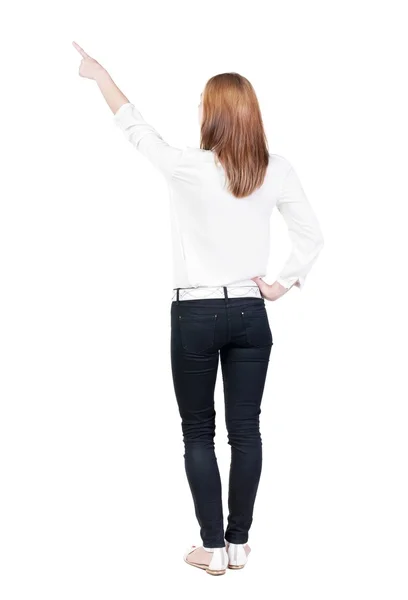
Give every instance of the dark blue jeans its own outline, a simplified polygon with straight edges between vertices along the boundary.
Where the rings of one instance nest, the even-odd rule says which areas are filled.
[[[193,499],[203,545],[207,547],[224,547],[224,538],[230,543],[246,543],[253,518],[253,510],[262,468],[262,445],[260,426],[261,403],[273,341],[264,299],[255,297],[228,298],[225,294],[224,298],[173,300],[171,306],[171,362],[174,387],[180,414],[185,452],[184,456],[185,468]],[[224,527],[220,475],[214,448],[215,422],[214,392],[219,361],[222,369],[226,424],[231,454],[228,500],[228,523],[224,533]]]

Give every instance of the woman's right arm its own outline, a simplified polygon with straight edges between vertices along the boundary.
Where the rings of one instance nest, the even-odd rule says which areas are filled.
[[[115,83],[109,73],[94,59],[83,50],[76,42],[72,42],[75,47],[82,57],[79,72],[80,76],[95,81],[109,107],[114,114],[113,118],[114,122],[123,132],[127,140],[157,168],[167,179],[171,178],[183,154],[183,150],[169,145],[150,123],[146,122],[138,109],[124,94]]]

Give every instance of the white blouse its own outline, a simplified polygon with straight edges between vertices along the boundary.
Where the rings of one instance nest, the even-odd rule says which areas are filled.
[[[190,147],[180,149],[167,144],[155,129],[145,121],[134,105],[130,102],[122,105],[114,115],[114,121],[134,147],[148,159],[162,174],[168,183],[170,200],[173,277],[173,287],[225,286],[230,285],[255,285],[251,278],[257,276],[266,277],[270,248],[270,219],[273,208],[277,207],[286,223],[291,241],[291,251],[276,280],[288,289],[296,282],[299,289],[303,288],[306,277],[324,244],[322,233],[316,216],[304,192],[296,173],[288,160],[278,154],[271,154],[264,183],[247,198],[235,198],[226,188],[226,179],[223,167],[217,163],[213,151]]]

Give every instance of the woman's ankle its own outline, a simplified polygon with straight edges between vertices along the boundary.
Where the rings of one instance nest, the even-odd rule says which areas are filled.
[[[248,542],[249,541],[243,542],[230,542],[227,540],[226,539],[226,544],[228,544],[230,546],[243,546],[247,544]]]

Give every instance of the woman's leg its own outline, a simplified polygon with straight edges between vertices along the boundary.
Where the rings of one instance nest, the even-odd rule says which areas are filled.
[[[254,506],[262,467],[262,443],[260,429],[261,402],[268,368],[271,346],[256,347],[248,345],[248,347],[240,347],[232,345],[221,348],[221,363],[224,383],[225,413],[229,443],[231,447],[231,459],[228,502],[229,513],[225,539],[229,542],[242,545],[248,541],[248,533],[252,523]]]
[[[205,547],[214,548],[225,547],[222,502],[221,481],[214,447],[215,423],[214,394],[219,358],[219,353],[215,344],[209,348],[209,332],[213,326],[211,319],[212,309],[203,310],[203,316],[198,323],[191,320],[185,326],[178,323],[179,313],[174,304],[172,310],[171,359],[174,388],[181,418],[185,452],[184,456],[186,473],[193,498],[196,516],[200,526],[200,534]],[[187,337],[191,345],[195,344],[194,352],[187,350],[182,343]],[[181,339],[181,327],[185,338]],[[195,311],[200,306],[195,304]],[[200,345],[206,349],[201,351]],[[185,309],[183,315],[187,315]]]

